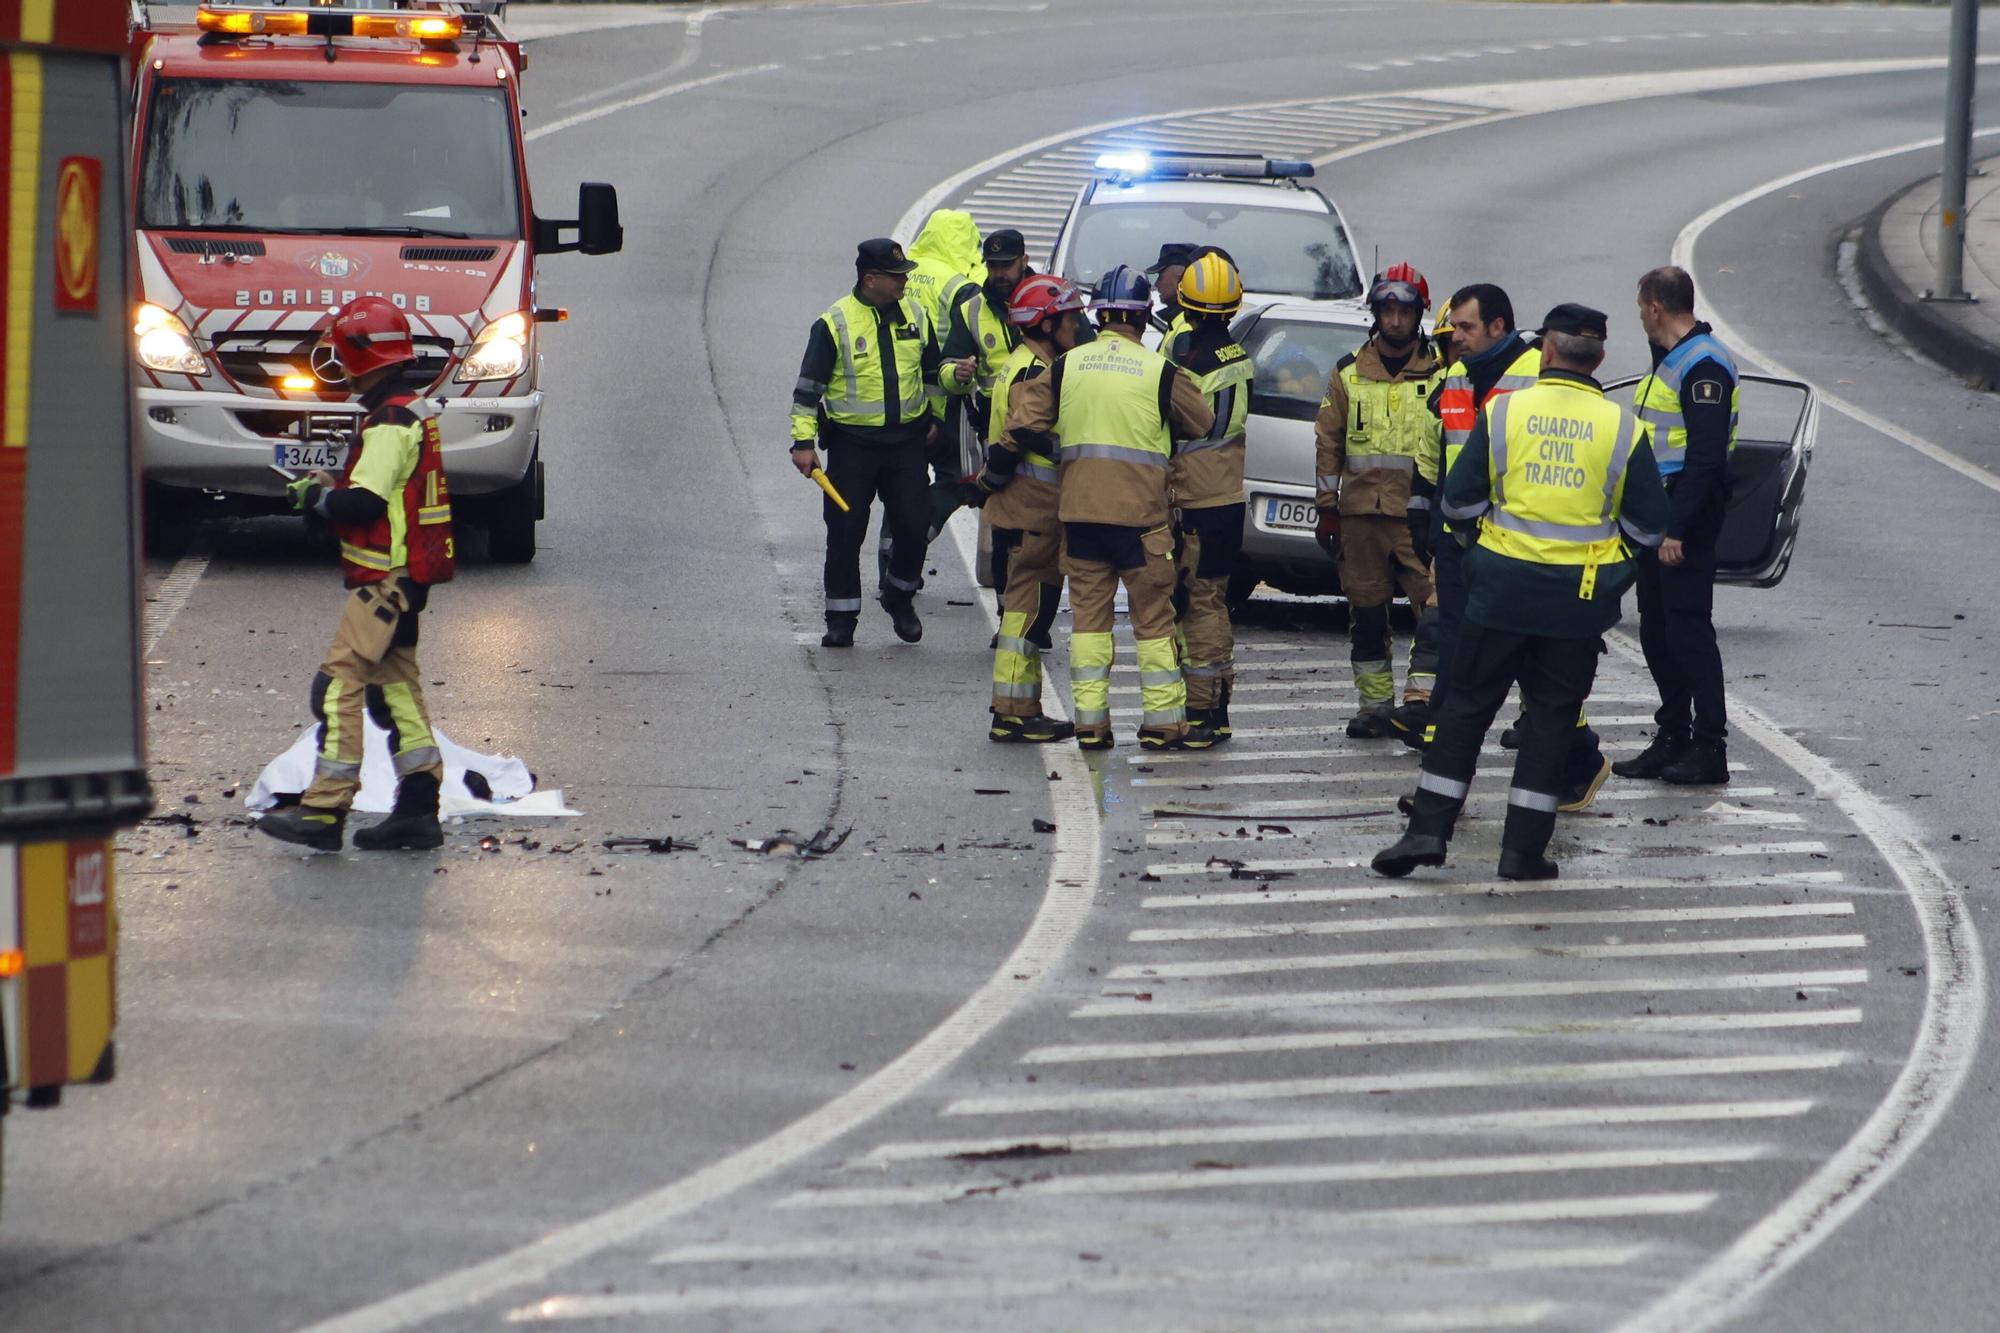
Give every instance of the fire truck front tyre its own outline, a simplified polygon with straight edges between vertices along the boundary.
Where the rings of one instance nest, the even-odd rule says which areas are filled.
[[[537,552],[536,526],[543,513],[543,471],[537,456],[520,481],[488,498],[485,518],[490,556],[497,563],[524,564],[533,561]]]
[[[148,482],[143,494],[143,534],[145,554],[154,558],[176,559],[185,554],[195,537],[200,521],[194,502],[180,492]]]

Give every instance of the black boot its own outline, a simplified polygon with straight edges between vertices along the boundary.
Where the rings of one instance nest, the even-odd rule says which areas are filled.
[[[832,648],[847,648],[853,646],[858,616],[853,613],[834,613],[826,616],[827,627],[821,638],[821,646]]]
[[[345,811],[298,805],[266,814],[255,823],[258,830],[278,840],[322,851],[338,852],[342,847]]]
[[[1621,777],[1637,779],[1658,779],[1668,767],[1678,761],[1691,742],[1689,732],[1676,728],[1662,727],[1655,734],[1647,749],[1631,759],[1618,761],[1612,765],[1612,772]]]
[[[1227,742],[1232,737],[1227,725],[1226,711],[1221,708],[1201,708],[1189,707],[1187,713],[1191,729],[1199,726],[1207,737],[1211,746]]]
[[[1726,785],[1729,779],[1725,742],[1717,740],[1697,739],[1692,741],[1674,761],[1659,773],[1660,780],[1677,785]]]
[[[1394,735],[1410,748],[1421,753],[1427,748],[1428,742],[1426,738],[1431,719],[1431,708],[1428,700],[1405,702],[1390,713],[1390,722]]]
[[[1498,873],[1500,878],[1510,880],[1543,880],[1558,877],[1558,866],[1543,855],[1555,828],[1556,815],[1554,811],[1533,810],[1510,803],[1503,828]]]
[[[1376,873],[1401,879],[1420,866],[1436,867],[1445,864],[1447,846],[1463,802],[1419,787],[1412,800],[1410,816],[1406,831],[1399,841],[1375,855],[1371,864]]]
[[[1366,706],[1346,724],[1346,734],[1349,738],[1362,739],[1381,739],[1392,735],[1392,725],[1389,711],[1386,706]]]
[[[1039,712],[1031,717],[994,713],[989,730],[989,739],[996,742],[1011,743],[1045,744],[1072,739],[1077,734],[1073,723],[1051,718]]]
[[[1233,681],[1225,680],[1220,683],[1217,704],[1211,712],[1210,719],[1211,728],[1218,742],[1230,740],[1233,736],[1233,730],[1229,719],[1228,708],[1233,689]]]
[[[1502,748],[1511,751],[1518,751],[1521,747],[1520,725],[1518,718],[1516,723],[1508,726],[1503,729],[1500,740]]]
[[[443,839],[438,815],[439,801],[439,780],[430,773],[414,773],[400,779],[395,805],[388,817],[369,828],[358,830],[353,844],[360,850],[427,850],[442,847]]]
[[[890,616],[895,633],[904,643],[915,643],[922,639],[923,625],[913,607],[913,594],[892,590],[883,594],[880,604]]]

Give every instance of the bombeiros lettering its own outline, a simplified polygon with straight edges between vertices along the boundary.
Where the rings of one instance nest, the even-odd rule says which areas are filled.
[[[238,309],[265,308],[320,309],[344,304],[361,296],[380,296],[389,300],[399,309],[428,313],[432,310],[432,299],[429,295],[371,290],[315,288],[289,289],[237,289],[233,305]]]

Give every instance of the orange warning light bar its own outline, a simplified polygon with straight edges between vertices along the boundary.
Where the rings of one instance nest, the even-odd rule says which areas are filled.
[[[221,10],[204,7],[198,11],[197,22],[203,32],[237,36],[258,35],[305,35],[308,31],[308,15],[304,13],[276,13],[261,11]]]

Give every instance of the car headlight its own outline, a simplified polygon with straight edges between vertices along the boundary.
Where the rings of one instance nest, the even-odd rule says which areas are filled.
[[[136,309],[134,327],[136,354],[139,363],[151,370],[206,377],[210,372],[208,364],[183,321],[166,309],[150,303],[143,303]]]
[[[492,321],[480,331],[455,377],[457,381],[464,382],[511,379],[521,374],[527,363],[526,346],[530,321],[524,312],[515,312]]]

